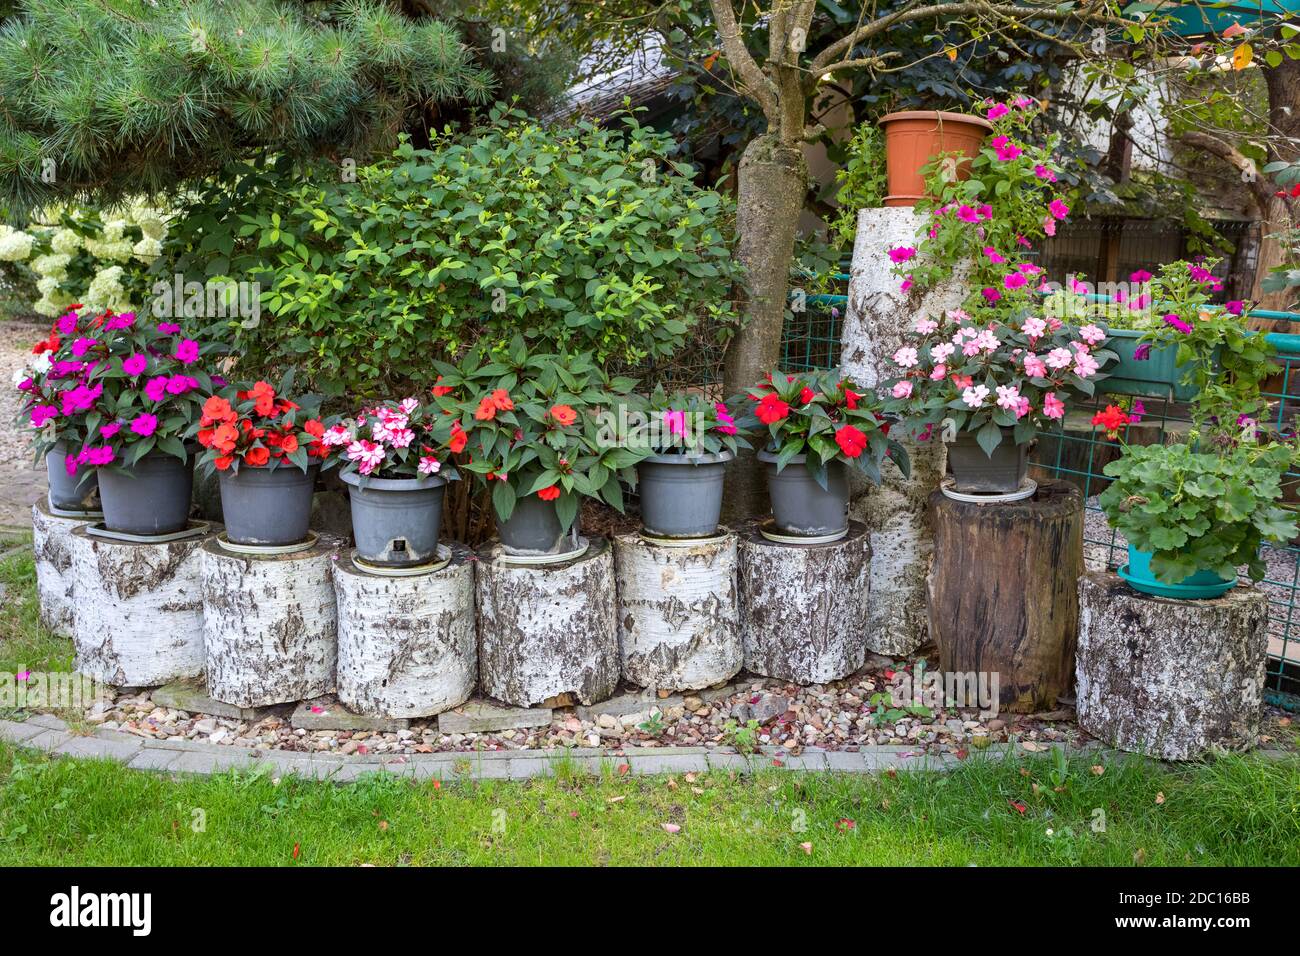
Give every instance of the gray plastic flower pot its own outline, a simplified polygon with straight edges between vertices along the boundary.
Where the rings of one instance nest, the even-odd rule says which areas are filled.
[[[319,466],[311,463],[305,473],[294,465],[282,465],[273,470],[243,465],[236,471],[218,471],[223,515],[227,537],[231,543],[258,546],[272,546],[294,544],[305,540],[308,535],[313,494]]]
[[[695,456],[666,454],[650,456],[637,465],[641,518],[646,531],[656,536],[685,538],[706,537],[715,533],[720,519],[726,463],[735,457],[730,451]]]
[[[774,522],[778,531],[785,534],[811,537],[829,535],[847,530],[849,491],[846,466],[841,461],[833,461],[827,467],[827,489],[822,488],[805,465],[806,455],[794,456],[779,473],[776,454],[764,450],[757,453],[757,458],[765,464],[769,494],[771,500]]]
[[[559,554],[573,549],[572,537],[563,531],[554,502],[543,501],[534,494],[518,499],[510,518],[504,521],[497,519],[498,536],[505,550],[514,555],[536,555]]]
[[[436,558],[446,480],[438,475],[396,479],[370,478],[363,485],[361,475],[343,472],[340,477],[349,487],[352,529],[358,557],[369,563],[391,567],[408,567],[431,562]]]
[[[46,455],[50,505],[56,509],[68,511],[84,511],[93,510],[94,499],[98,491],[98,481],[95,469],[84,465],[78,465],[72,475],[68,474],[66,468],[67,445],[60,440]]]
[[[954,441],[946,446],[949,468],[954,479],[954,490],[960,493],[1008,493],[1017,491],[1026,475],[1029,444],[1015,445],[1012,428],[1002,428],[1002,441],[989,456],[979,445],[974,432],[960,431]]]
[[[171,454],[151,451],[130,467],[100,469],[98,480],[105,525],[110,530],[128,534],[151,535],[166,534],[183,530],[189,519],[193,480],[193,458],[188,456],[184,462]]]

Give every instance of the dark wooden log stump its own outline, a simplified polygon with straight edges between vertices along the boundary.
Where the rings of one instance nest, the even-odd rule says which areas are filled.
[[[851,520],[848,535],[835,543],[812,545],[783,544],[766,540],[753,525],[740,534],[740,585],[745,668],[755,673],[805,685],[825,683],[848,676],[863,665],[867,651],[871,554],[869,533],[862,523]]]
[[[84,525],[75,529],[70,537],[76,612],[72,627],[76,670],[107,684],[132,687],[155,686],[203,674],[205,661],[204,648],[201,549],[211,535],[161,543],[133,542],[90,536]]]
[[[1073,680],[1078,623],[1078,580],[1083,570],[1083,499],[1077,487],[1066,481],[1044,481],[1032,498],[1017,502],[973,504],[954,501],[938,490],[929,497],[935,535],[934,558],[928,581],[930,631],[940,650],[940,669],[946,673],[985,673],[997,676],[1000,709],[1019,713],[1051,709]]]
[[[482,550],[476,576],[480,684],[484,694],[517,707],[530,707],[565,693],[586,705],[610,698],[620,678],[613,553],[607,539],[592,538],[588,551],[576,560],[545,566],[513,565],[499,561],[499,545]]]
[[[338,549],[336,540],[323,538],[309,550],[277,556],[253,556],[230,553],[211,538],[202,548],[203,596],[203,632],[209,693],[215,700],[244,708],[305,700],[334,690],[337,654],[337,617],[333,578]]]
[[[345,554],[335,565],[334,580],[338,614],[337,688],[340,701],[355,713],[374,717],[405,718],[429,716],[463,704],[472,694],[477,680],[477,653],[475,627],[474,566],[468,547],[451,543],[452,563],[434,573],[408,577],[378,576],[359,570]]]
[[[1077,709],[1080,727],[1113,747],[1169,760],[1194,760],[1213,748],[1240,750],[1253,746],[1258,737],[1266,666],[1268,598],[1260,588],[1239,586],[1218,599],[1186,601],[1139,594],[1113,573],[1089,572],[1079,582],[1080,612]]]

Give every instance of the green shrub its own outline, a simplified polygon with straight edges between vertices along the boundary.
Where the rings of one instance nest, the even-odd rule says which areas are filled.
[[[583,122],[554,129],[498,107],[488,124],[464,138],[445,133],[423,150],[403,140],[390,162],[357,168],[354,182],[341,180],[338,171],[318,170],[309,182],[285,188],[286,176],[246,170],[240,190],[216,189],[192,209],[204,228],[185,269],[210,276],[240,269],[262,283],[263,317],[259,323],[232,322],[238,349],[257,370],[295,364],[327,395],[391,393],[426,378],[430,358],[452,356],[486,335],[498,345],[521,333],[535,351],[591,352],[599,363],[635,363],[672,354],[701,319],[722,330],[733,329],[732,286],[740,274],[727,242],[735,211],[729,199],[699,186],[667,158],[672,139],[625,118],[623,131]],[[218,257],[216,272],[204,259]]]

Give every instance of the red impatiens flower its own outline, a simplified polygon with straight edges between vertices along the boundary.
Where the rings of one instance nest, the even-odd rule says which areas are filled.
[[[553,420],[558,424],[562,426],[572,425],[577,420],[577,415],[573,408],[564,404],[559,404],[554,406],[550,409],[550,413]]]
[[[453,388],[449,386],[440,385],[435,383],[431,390],[432,394],[436,397],[440,397],[448,394],[452,392]],[[443,376],[439,375],[436,380],[436,382],[440,382],[443,380]]]
[[[537,491],[538,498],[545,501],[551,501],[560,497],[561,492],[557,485],[552,485]]]
[[[490,396],[482,398],[474,414],[475,419],[479,421],[489,421],[494,419],[497,409]]]
[[[463,451],[466,446],[468,439],[468,434],[462,430],[459,421],[453,424],[448,445],[449,449],[454,453],[459,453]]]
[[[1116,405],[1108,405],[1104,411],[1095,413],[1091,421],[1094,426],[1099,426],[1105,429],[1108,438],[1113,439],[1117,438],[1120,430],[1129,422],[1129,414]]]
[[[851,425],[844,425],[835,431],[835,439],[842,452],[850,458],[858,458],[867,447],[867,437],[862,431]]]
[[[266,465],[269,460],[270,454],[267,448],[261,447],[254,447],[249,449],[243,454],[243,459],[245,463],[252,467],[261,467]]]
[[[799,400],[802,405],[806,405],[814,401],[816,397],[814,390],[807,386],[804,386],[801,391]]]
[[[859,401],[862,396],[845,386],[842,386],[844,392],[846,405],[849,410],[855,410]]]
[[[756,415],[762,424],[771,425],[789,416],[790,406],[775,393],[771,393],[764,396],[759,402],[756,409]]]
[[[513,410],[515,406],[506,389],[495,389],[490,396],[492,403],[497,410],[504,411]]]

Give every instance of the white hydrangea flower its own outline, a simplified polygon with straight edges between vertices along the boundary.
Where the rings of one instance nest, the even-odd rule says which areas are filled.
[[[116,219],[105,221],[101,230],[103,241],[110,243],[116,243],[123,238],[127,224],[126,219]]]
[[[66,228],[58,228],[51,237],[50,245],[54,253],[70,257],[82,247],[82,239],[74,230]]]
[[[45,275],[36,282],[37,288],[43,297],[49,297],[59,289],[60,279],[53,276]]]
[[[126,262],[132,257],[132,245],[129,240],[122,239],[110,241],[95,240],[88,237],[85,240],[85,248],[94,258],[110,262]]]
[[[26,260],[31,254],[34,242],[33,237],[27,233],[17,230],[13,230],[0,236],[0,261],[17,262]]]
[[[157,239],[146,235],[131,248],[135,257],[145,262],[150,262],[158,256],[162,250],[162,243]]]
[[[91,281],[83,299],[83,305],[96,310],[109,309],[116,311],[126,311],[126,294],[121,284],[123,269],[115,265],[101,269]]]
[[[40,275],[54,278],[59,282],[67,277],[67,270],[72,258],[68,253],[51,253],[36,257],[31,260],[30,266],[32,270]]]
[[[33,310],[38,314],[50,317],[57,317],[63,314],[65,309],[47,295],[44,295],[33,304]]]
[[[141,230],[146,237],[160,241],[167,235],[167,226],[163,211],[156,208],[140,203],[132,208],[130,215],[132,220]]]

